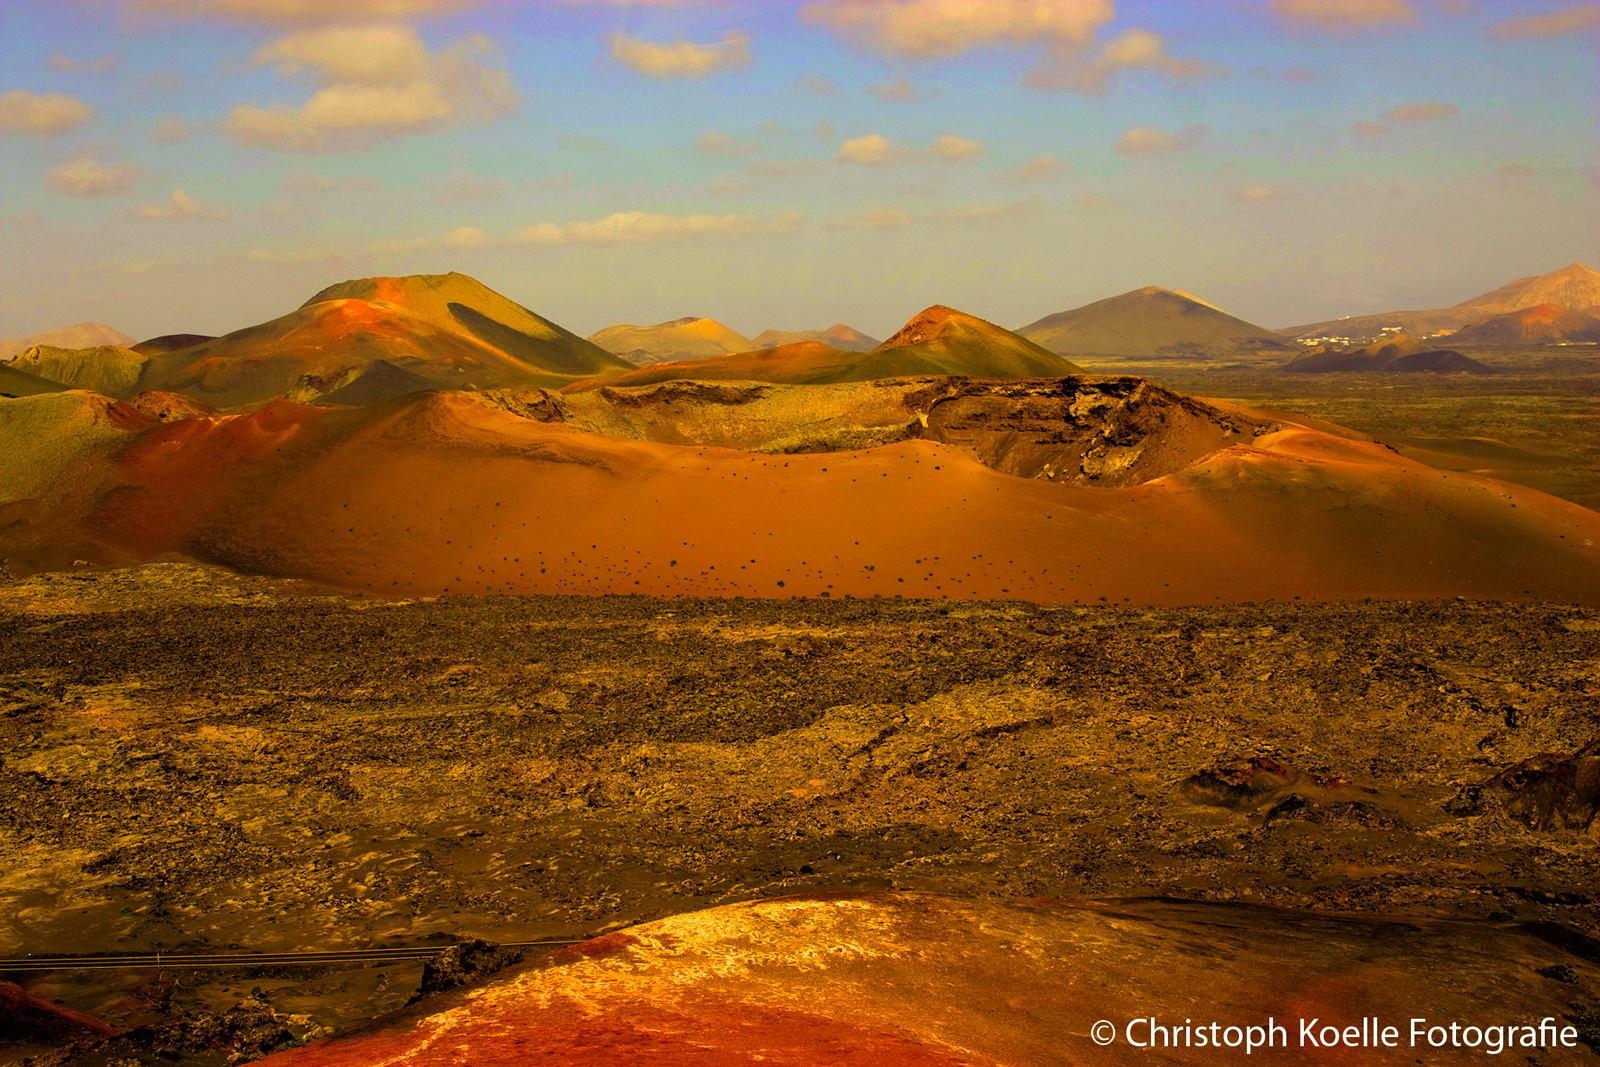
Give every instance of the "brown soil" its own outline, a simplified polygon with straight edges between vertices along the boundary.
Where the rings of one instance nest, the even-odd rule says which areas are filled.
[[[910,889],[966,898],[1165,896],[1329,912],[1566,924],[1573,936],[1600,934],[1598,823],[1584,814],[1585,744],[1600,734],[1600,612],[1562,605],[1370,602],[1139,610],[942,601],[502,597],[375,601],[174,564],[126,572],[42,575],[0,586],[0,954],[196,949],[317,950],[476,937],[508,943],[589,934],[722,903],[820,889]],[[311,1027],[346,1024],[402,1004],[418,987],[420,967],[180,973],[165,997],[139,993],[149,972],[0,973],[36,994],[121,1025],[232,1007],[252,985]],[[1566,767],[1574,783],[1562,800],[1544,803]]]

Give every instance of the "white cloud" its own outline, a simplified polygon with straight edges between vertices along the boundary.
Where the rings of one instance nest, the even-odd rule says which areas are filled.
[[[771,218],[735,215],[715,216],[701,214],[677,217],[634,211],[614,214],[595,222],[584,222],[561,225],[545,223],[524,227],[511,235],[513,241],[540,244],[599,244],[636,243],[715,236],[738,236],[755,234],[792,232],[802,223],[803,217],[794,211]]]
[[[176,118],[168,117],[160,122],[151,132],[151,138],[160,143],[170,144],[188,140],[192,135],[192,131],[189,126]]]
[[[1268,0],[1268,9],[1288,28],[1299,31],[1307,30],[1333,34],[1343,34],[1384,30],[1417,23],[1417,14],[1408,0]]]
[[[1066,89],[1093,94],[1106,93],[1123,71],[1140,70],[1157,72],[1175,81],[1193,80],[1226,75],[1229,69],[1223,65],[1174,58],[1161,35],[1137,28],[1126,30],[1115,38],[1105,43],[1095,58],[1080,63],[1072,52],[1059,53],[1052,61],[1037,68],[1025,77],[1024,84],[1035,89]]]
[[[1357,121],[1351,127],[1352,132],[1358,136],[1367,138],[1380,137],[1392,133],[1392,129],[1381,124],[1367,121]]]
[[[434,55],[425,55],[418,75],[410,77],[400,52],[381,45],[363,56],[332,59],[323,50],[330,37],[347,31],[327,30],[304,35],[278,62],[293,54],[299,69],[314,69],[327,83],[302,106],[240,104],[231,110],[222,127],[236,143],[299,153],[317,153],[367,145],[376,141],[466,124],[492,121],[510,112],[520,99],[505,71],[484,66],[479,57],[495,54],[492,44],[482,36],[469,37]]]
[[[281,251],[262,249],[255,249],[244,253],[243,257],[253,261],[297,265],[347,261],[356,258],[352,252],[325,246],[311,246],[303,248]]]
[[[814,129],[815,136],[820,140],[828,141],[834,139],[837,135],[837,131],[835,127],[831,122],[822,121],[817,123]]]
[[[1114,152],[1129,157],[1147,157],[1174,153],[1195,147],[1206,135],[1206,126],[1197,124],[1172,133],[1149,127],[1133,127],[1127,130],[1114,146]]]
[[[201,18],[280,26],[344,24],[383,21],[408,21],[465,10],[478,5],[476,0],[124,0],[124,6],[132,15],[162,18]]]
[[[754,154],[759,151],[759,144],[752,142],[741,142],[719,131],[711,130],[703,134],[697,141],[697,147],[708,154],[724,157],[736,157]]]
[[[1589,2],[1572,5],[1549,14],[1514,18],[1497,23],[1489,28],[1490,35],[1504,39],[1552,38],[1590,30],[1600,29],[1600,3]]]
[[[730,31],[721,43],[706,45],[680,40],[661,46],[619,32],[611,38],[611,54],[618,62],[643,75],[660,78],[702,78],[721,70],[747,67],[751,59],[748,35]]]
[[[156,220],[226,220],[229,216],[228,209],[221,207],[204,205],[180,189],[174,189],[167,205],[143,205],[138,210],[138,214],[141,218]]]
[[[1381,117],[1392,122],[1411,122],[1428,121],[1451,117],[1459,115],[1459,109],[1454,105],[1430,101],[1399,106],[1382,113]]]
[[[27,90],[17,89],[0,95],[0,132],[54,135],[68,132],[92,120],[96,113],[92,107],[75,97],[59,93],[35,94]]]
[[[800,79],[799,84],[804,88],[821,96],[830,97],[837,91],[834,83],[828,79],[818,75],[807,75]]]
[[[872,166],[880,166],[922,159],[928,159],[951,163],[982,154],[986,150],[982,142],[947,134],[937,138],[926,152],[915,152],[898,145],[878,133],[846,141],[836,152],[835,162]]]
[[[52,54],[47,61],[48,67],[52,70],[68,73],[78,73],[93,74],[108,73],[116,69],[120,62],[120,57],[114,54],[108,54],[91,61],[78,61],[58,52]]]
[[[875,166],[899,162],[910,157],[911,152],[896,145],[883,135],[871,134],[850,140],[841,145],[836,154],[836,162]]]
[[[986,150],[982,142],[947,134],[937,137],[928,153],[934,158],[943,162],[951,163],[983,154]]]
[[[892,56],[919,59],[950,57],[985,44],[1024,44],[1041,40],[1081,47],[1091,41],[1097,29],[1115,17],[1112,0],[817,0],[802,7],[802,20],[826,28],[858,44]]]
[[[903,228],[913,221],[907,213],[897,208],[878,206],[874,206],[863,215],[853,218],[833,221],[828,224],[831,229],[875,230]]]
[[[1021,181],[1038,179],[1065,174],[1069,169],[1065,163],[1047,154],[1031,158],[1013,170],[994,172],[990,177],[1003,181]]]
[[[445,245],[456,247],[481,247],[490,244],[491,240],[483,230],[475,227],[460,227],[445,234],[442,240]]]
[[[879,99],[892,101],[909,102],[921,99],[916,89],[905,76],[901,75],[892,82],[885,85],[872,87],[868,90]]]
[[[414,29],[403,25],[378,25],[359,27],[332,27],[302,32],[262,46],[254,53],[253,64],[258,67],[274,66],[282,76],[288,77],[308,70],[314,72],[324,84],[399,85],[418,82],[426,77],[429,54]]]
[[[62,195],[92,197],[131,192],[136,181],[143,173],[140,168],[126,163],[105,163],[90,155],[84,155],[53,167],[46,173],[45,184],[50,190]]]

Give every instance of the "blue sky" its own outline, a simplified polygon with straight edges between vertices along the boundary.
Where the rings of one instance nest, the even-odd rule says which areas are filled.
[[[0,335],[16,336],[92,319],[136,335],[232,330],[278,315],[344,277],[461,270],[576,332],[704,314],[746,333],[847,323],[881,337],[930,303],[946,303],[1010,327],[1149,283],[1187,290],[1264,326],[1456,302],[1518,277],[1595,259],[1600,236],[1600,4],[1424,0],[1241,0],[1212,3],[1113,3],[1109,0],[683,0],[676,2],[401,0],[0,0],[0,222],[9,254],[0,261]]]

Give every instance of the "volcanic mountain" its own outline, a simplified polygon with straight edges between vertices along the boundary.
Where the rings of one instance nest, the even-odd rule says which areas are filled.
[[[1386,327],[1397,327],[1413,335],[1422,336],[1455,330],[1493,316],[1549,304],[1590,314],[1600,314],[1600,273],[1578,261],[1549,274],[1518,279],[1489,292],[1447,308],[1413,311],[1397,311],[1373,315],[1355,316],[1281,329],[1277,334],[1292,339],[1324,337],[1357,340],[1376,338]],[[1480,343],[1527,343],[1513,341]]]
[[[943,376],[782,389],[760,383],[683,382],[560,393],[542,390],[424,391],[365,408],[312,408],[277,400],[248,415],[204,415],[161,422],[136,406],[79,391],[0,401],[0,552],[14,572],[143,561],[171,554],[390,596],[483,593],[912,597],[1179,604],[1301,599],[1474,597],[1600,604],[1600,514],[1546,494],[1472,473],[1436,470],[1372,441],[1219,402],[1182,397],[1135,378],[979,379]]]
[[[1457,351],[1434,349],[1410,337],[1399,335],[1361,348],[1342,348],[1322,346],[1308,352],[1287,363],[1282,370],[1295,373],[1369,372],[1402,373],[1424,372],[1494,374],[1494,369]]]
[[[124,347],[109,345],[77,349],[68,349],[36,344],[13,358],[6,366],[75,389],[88,389],[111,396],[126,397],[134,392],[149,361],[148,357]]]
[[[1451,344],[1518,346],[1539,345],[1563,342],[1582,343],[1600,343],[1600,318],[1553,303],[1544,303],[1532,307],[1491,316],[1459,330],[1450,337]]]
[[[840,323],[823,330],[792,331],[766,330],[752,339],[756,348],[772,348],[809,341],[816,341],[838,350],[867,352],[878,346],[881,342],[862,333],[847,325]]]
[[[914,317],[892,337],[866,353],[842,351],[812,340],[714,358],[654,365],[614,379],[617,385],[642,385],[671,380],[731,380],[806,385],[855,382],[919,375],[953,375],[992,378],[1059,377],[1082,372],[1080,367],[999,326],[941,305],[932,306]]]
[[[630,365],[462,274],[354,279],[327,288],[288,315],[191,346],[151,354],[136,384],[113,396],[151,388],[180,392],[217,407],[248,405],[283,396],[306,378],[337,381],[380,360],[443,389],[549,385],[621,373]]]
[[[636,366],[721,356],[758,347],[756,343],[716,321],[706,318],[686,317],[648,327],[621,325],[609,327],[589,336],[588,341]]]
[[[133,338],[105,324],[93,322],[83,322],[56,330],[14,339],[0,339],[0,359],[8,358],[36,345],[43,345],[68,349],[87,348],[107,345],[130,346],[135,342]]]
[[[1017,333],[1053,352],[1073,357],[1114,357],[1138,359],[1227,359],[1249,354],[1277,354],[1290,348],[1276,334],[1230,315],[1186,293],[1150,286],[1074,309],[1050,315],[1019,329]]]

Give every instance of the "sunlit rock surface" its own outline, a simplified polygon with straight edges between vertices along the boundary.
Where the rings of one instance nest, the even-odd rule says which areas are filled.
[[[1479,922],[1389,922],[1255,908],[1160,901],[1113,903],[960,901],[920,893],[810,895],[731,905],[645,924],[503,973],[489,985],[430,998],[356,1033],[277,1054],[262,1062],[278,1065],[585,1064],[1030,1065],[1237,1062],[1247,1042],[1271,1062],[1365,1064],[1473,1062],[1495,1044],[1518,1063],[1592,1063],[1594,1053],[1578,1039],[1587,1016],[1568,1018],[1567,1002],[1596,987],[1600,969],[1581,955],[1593,945],[1562,945],[1563,927]]]

